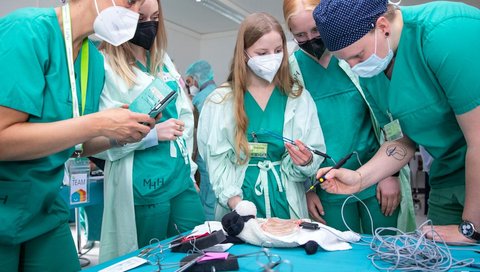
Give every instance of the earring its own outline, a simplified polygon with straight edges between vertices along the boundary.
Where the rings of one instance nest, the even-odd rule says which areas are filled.
[[[389,37],[389,32],[386,32],[385,35],[387,37]]]

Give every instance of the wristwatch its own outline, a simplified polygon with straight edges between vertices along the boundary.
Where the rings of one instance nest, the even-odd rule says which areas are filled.
[[[459,226],[459,232],[469,239],[474,239],[472,240],[480,241],[480,233],[476,230],[474,225],[472,222],[465,220],[463,220],[461,224]]]

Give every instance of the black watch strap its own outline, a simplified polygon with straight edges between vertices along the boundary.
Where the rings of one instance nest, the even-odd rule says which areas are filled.
[[[478,241],[479,243],[480,241],[480,233],[476,231],[475,231],[472,236],[471,238],[474,240]]]

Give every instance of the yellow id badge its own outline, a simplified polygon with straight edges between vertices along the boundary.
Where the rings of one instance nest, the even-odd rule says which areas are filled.
[[[267,143],[261,143],[253,142],[255,143],[249,142],[250,156],[253,157],[265,158],[267,157],[268,145]]]
[[[403,133],[398,119],[394,120],[384,126],[383,130],[385,138],[388,141],[394,141],[403,138]]]

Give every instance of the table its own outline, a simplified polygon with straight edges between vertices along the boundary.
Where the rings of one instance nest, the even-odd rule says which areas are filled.
[[[316,254],[307,256],[303,248],[280,249],[268,249],[271,253],[280,255],[285,260],[289,260],[292,264],[292,270],[287,266],[282,265],[281,271],[373,271],[378,271],[367,257],[372,252],[368,246],[352,244],[352,250],[328,252],[320,249]],[[456,247],[450,247],[453,257],[459,260],[469,258],[474,258],[476,264],[480,263],[480,253],[474,251],[480,251],[480,244],[476,246]],[[256,257],[239,258],[240,271],[261,271],[258,263]],[[112,260],[83,271],[89,272],[98,271],[121,261],[139,254],[141,250],[138,250],[129,254]],[[235,245],[227,251],[236,255],[259,251],[261,248],[255,246],[244,244],[239,245]],[[171,263],[178,262],[187,255],[183,253],[173,253],[169,250],[166,250],[162,263]],[[156,266],[145,264],[130,271],[136,272],[145,271],[157,271]],[[480,269],[470,268],[453,269],[450,271],[480,271]],[[175,271],[177,268],[163,269],[161,271]],[[159,243],[166,244],[168,240]],[[465,249],[472,249],[466,252]]]

